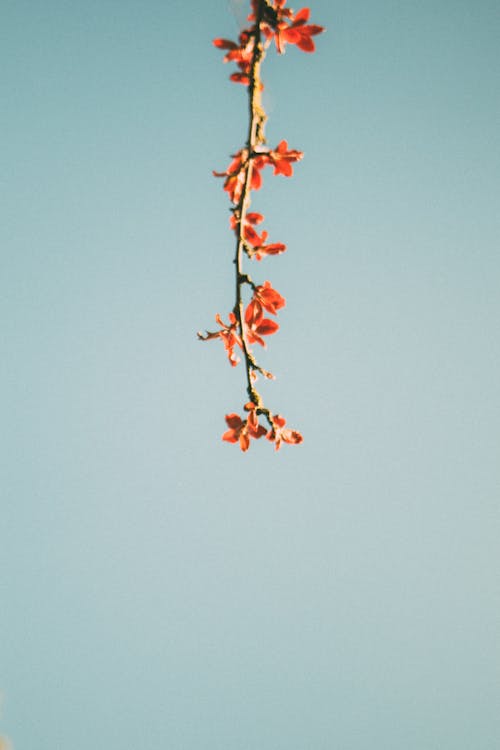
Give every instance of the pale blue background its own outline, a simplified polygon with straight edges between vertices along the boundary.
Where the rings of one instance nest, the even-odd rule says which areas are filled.
[[[221,441],[225,413],[242,409],[243,372],[230,370],[219,343],[199,344],[194,335],[233,306],[232,253],[226,197],[210,170],[224,168],[246,133],[245,89],[232,85],[211,38],[238,33],[227,1],[2,0],[0,13],[1,149],[1,387],[0,686],[4,696],[0,733],[9,734],[16,750],[159,750],[499,750],[499,619],[500,373],[499,326],[500,8],[497,0],[372,2],[311,0],[313,21],[329,27],[312,57],[291,49],[265,66],[270,143],[283,139],[306,152],[293,180],[268,178],[253,207],[264,212],[272,240],[288,242],[288,254],[255,267],[259,280],[270,279],[289,302],[263,361],[279,378],[265,388],[269,405],[304,432],[305,444],[275,453],[267,442],[255,443],[247,455]]]

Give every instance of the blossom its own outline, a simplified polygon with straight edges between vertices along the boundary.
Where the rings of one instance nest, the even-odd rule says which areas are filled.
[[[222,38],[213,39],[213,43],[217,48],[228,50],[223,59],[224,63],[232,61],[237,64],[239,71],[231,74],[229,79],[234,82],[249,86],[250,83],[255,44],[255,36],[248,30],[243,30],[239,36],[239,45],[232,41]],[[264,88],[263,83],[259,80],[256,84],[261,91]]]
[[[262,337],[275,333],[279,328],[279,324],[269,318],[264,318],[262,306],[258,301],[254,299],[248,305],[245,312],[246,338],[249,344],[257,343],[266,348],[266,343]]]
[[[215,315],[216,322],[221,326],[221,330],[216,332],[208,332],[204,335],[198,332],[198,339],[205,341],[218,338],[222,339],[230,364],[234,367],[239,363],[240,359],[234,352],[234,347],[239,346],[242,350],[242,339],[237,331],[238,325],[235,314],[231,312],[228,317],[230,322],[226,325],[222,320],[220,314]]]
[[[256,225],[261,223],[264,219],[262,214],[254,212],[245,213],[243,224],[243,237],[254,244],[260,244],[255,240],[260,238],[256,231],[252,228]],[[238,235],[241,221],[240,223],[239,213],[235,212],[230,218],[230,226],[236,233]],[[263,232],[264,240],[267,236],[267,232]]]
[[[229,195],[230,199],[233,203],[238,204],[242,196],[246,180],[247,170],[251,167],[250,189],[255,190],[261,189],[262,181],[260,170],[268,163],[270,163],[270,156],[266,153],[249,158],[247,149],[240,149],[236,154],[232,155],[233,160],[226,170],[222,172],[213,171],[213,175],[217,177],[226,177],[224,184],[224,189]]]
[[[258,190],[262,185],[262,179],[261,170],[266,166],[271,164],[274,168],[274,175],[281,174],[288,177],[293,175],[293,170],[291,164],[303,158],[303,152],[296,150],[289,150],[287,140],[282,140],[274,150],[260,151],[249,156],[248,149],[240,149],[237,153],[232,155],[233,160],[225,171],[221,172],[213,171],[213,175],[217,177],[225,177],[224,188],[233,203],[238,204],[242,197],[247,177],[247,171],[251,169],[249,190]],[[253,214],[259,217],[260,214]]]
[[[282,243],[273,243],[266,245],[261,245],[256,247],[251,251],[250,255],[258,261],[262,260],[262,257],[266,255],[277,255],[282,253],[286,251],[286,245]]]
[[[293,175],[292,163],[301,160],[303,157],[303,152],[296,150],[288,150],[288,144],[286,140],[282,140],[278,145],[276,149],[269,152],[268,155],[268,162],[274,166],[274,175],[281,174],[288,177]]]
[[[217,177],[226,177],[224,184],[224,190],[229,193],[230,200],[234,203],[238,203],[242,194],[244,186],[246,173],[245,164],[247,151],[242,149],[232,156],[233,160],[224,172],[217,172],[213,169],[213,175]]]
[[[286,44],[294,44],[300,49],[305,52],[312,53],[315,49],[314,42],[311,37],[319,34],[324,31],[324,27],[306,24],[309,19],[310,12],[310,8],[303,8],[294,15],[292,11],[283,7],[285,3],[283,0],[277,0],[276,5],[275,13],[266,13],[264,16],[265,25],[263,29],[265,34],[268,39],[274,38],[277,50],[280,54],[284,54]]]
[[[249,257],[255,257],[260,260],[265,251],[263,251],[268,234],[264,229],[260,234],[256,231],[254,227],[262,222],[264,218],[261,213],[249,212],[245,216],[243,221],[241,235],[245,245],[245,251]],[[240,230],[240,220],[233,214],[230,219],[230,225],[238,237]]]
[[[247,309],[247,314],[254,316],[257,310],[259,314],[263,314],[263,309],[276,316],[278,310],[284,307],[286,303],[285,299],[272,287],[269,281],[265,281],[263,285],[257,286],[254,291],[253,298]],[[252,313],[248,312],[249,308],[252,308]]]
[[[297,431],[285,428],[286,420],[279,415],[272,415],[271,417],[272,427],[266,435],[267,439],[275,443],[275,451],[279,450],[282,442],[290,444],[298,444],[302,443],[303,439],[302,435]]]
[[[235,62],[241,71],[231,74],[230,80],[247,85],[250,83],[250,75],[254,50],[254,36],[244,29],[239,36],[239,45],[230,40],[219,38],[213,40],[213,44],[218,48],[228,50],[223,59],[224,62]]]
[[[243,222],[242,238],[245,242],[245,250],[248,256],[260,261],[266,255],[276,255],[286,251],[286,245],[282,243],[276,243],[264,244],[268,236],[267,231],[263,230],[260,235],[254,228],[254,226],[261,223],[264,218],[261,213],[250,212],[245,215]],[[239,236],[240,226],[240,220],[233,214],[230,219],[230,226]]]
[[[286,251],[286,245],[282,243],[276,243],[264,244],[268,236],[267,231],[263,230],[260,235],[254,228],[256,224],[260,224],[264,218],[260,213],[250,212],[245,215],[243,222],[242,238],[245,242],[245,250],[248,256],[260,261],[266,255],[276,255]],[[240,220],[233,214],[230,219],[230,226],[235,231],[238,237],[240,229]]]
[[[267,231],[264,230],[260,235],[258,234],[250,223],[244,223],[243,233],[244,239],[250,243],[254,247],[262,245],[265,241],[268,235]]]
[[[239,45],[232,41],[222,38],[213,39],[213,44],[218,48],[228,50],[223,59],[224,62],[234,61],[244,63],[250,65],[252,61],[254,48],[254,36],[250,34],[246,29],[239,34]]]
[[[245,405],[245,410],[249,412],[247,419],[243,420],[238,414],[234,413],[229,414],[225,416],[226,423],[229,429],[223,434],[222,440],[232,443],[239,442],[242,451],[247,451],[250,444],[250,438],[258,439],[267,433],[266,428],[258,423],[258,417],[256,411],[257,407],[255,403],[250,402]]]

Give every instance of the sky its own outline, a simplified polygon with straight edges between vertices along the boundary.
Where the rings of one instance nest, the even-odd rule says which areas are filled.
[[[500,745],[499,553],[500,443],[500,213],[498,209],[500,153],[500,5],[494,0],[311,2],[312,21],[328,27],[312,56],[290,47],[282,58],[270,53],[263,70],[270,145],[283,139],[306,154],[290,180],[268,174],[252,206],[265,214],[269,235],[289,250],[252,267],[254,278],[269,280],[287,300],[278,331],[259,358],[278,378],[262,386],[267,404],[304,435],[304,444],[275,450],[263,439],[245,453],[221,440],[225,413],[240,412],[246,400],[243,369],[229,367],[220,342],[197,342],[196,331],[213,328],[217,311],[225,317],[233,305],[233,251],[227,197],[211,169],[223,170],[247,137],[245,88],[230,83],[213,37],[236,37],[241,3],[236,2],[3,0],[0,6],[1,177],[0,272],[1,409],[0,466],[0,734],[17,750],[121,750],[124,746],[152,750],[497,750]]]

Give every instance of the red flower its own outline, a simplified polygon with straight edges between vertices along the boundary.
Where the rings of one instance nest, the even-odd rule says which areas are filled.
[[[245,250],[248,256],[260,261],[266,255],[276,255],[286,251],[286,245],[282,243],[277,243],[265,244],[268,234],[265,230],[259,235],[254,226],[262,222],[264,218],[260,213],[251,212],[246,215],[243,224],[243,238],[245,241]],[[233,213],[230,219],[230,226],[235,231],[238,236],[240,222]]]
[[[217,48],[229,50],[223,58],[224,62],[235,62],[241,71],[230,75],[230,80],[247,85],[250,83],[250,75],[254,50],[254,36],[244,29],[239,36],[239,45],[232,41],[220,38],[214,39],[213,43]]]
[[[233,155],[233,160],[225,172],[219,172],[213,171],[213,175],[217,177],[226,177],[224,184],[224,190],[228,193],[230,198],[233,203],[238,204],[242,195],[246,179],[247,169],[249,168],[248,149],[242,149]],[[269,161],[268,154],[264,154],[251,158],[252,170],[250,184],[250,189],[255,190],[260,189],[262,182],[260,171]]]
[[[277,255],[282,253],[286,251],[286,245],[282,243],[271,243],[273,244],[263,245],[254,248],[254,249],[251,253],[251,257],[252,257],[259,261],[266,255]]]
[[[274,175],[281,174],[288,177],[292,176],[293,172],[291,164],[302,159],[303,157],[303,152],[296,150],[288,150],[288,144],[286,140],[282,140],[275,150],[269,152],[268,157],[269,162],[274,166]]]
[[[229,429],[222,435],[222,440],[233,443],[239,442],[242,451],[247,451],[250,444],[250,438],[258,439],[266,434],[266,428],[258,423],[258,417],[256,413],[256,405],[250,402],[243,407],[249,412],[247,420],[242,420],[240,416],[234,413],[226,415],[225,419]]]
[[[236,317],[232,311],[229,315],[229,324],[225,324],[222,320],[220,314],[215,315],[216,322],[221,326],[221,330],[216,332],[207,332],[203,336],[199,331],[197,335],[199,339],[205,341],[218,338],[222,339],[230,364],[234,367],[239,363],[240,359],[237,355],[235,355],[233,350],[236,345],[242,348],[241,336],[237,333],[238,326]]]
[[[279,325],[275,321],[263,317],[263,312],[262,305],[254,299],[249,304],[245,312],[246,334],[248,344],[257,343],[266,348],[266,344],[262,337],[273,334],[279,329]]]
[[[249,314],[248,309],[252,306],[252,312],[251,315],[255,317],[255,313],[253,311],[257,311],[262,315],[264,310],[276,316],[278,310],[284,307],[287,301],[274,289],[272,287],[269,281],[265,281],[263,285],[258,286],[255,288],[253,298],[247,309],[247,314]]]
[[[227,191],[232,202],[238,203],[242,193],[245,181],[246,170],[245,165],[247,153],[246,149],[242,149],[233,156],[233,160],[224,173],[213,171],[213,175],[217,177],[226,177],[224,184],[224,190]]]
[[[250,224],[245,224],[243,231],[244,238],[254,247],[262,245],[265,241],[268,233],[264,230],[260,236]]]
[[[213,175],[217,177],[225,177],[224,188],[233,203],[238,204],[241,199],[246,181],[247,171],[251,167],[250,190],[256,190],[260,189],[262,182],[261,170],[267,165],[274,165],[274,175],[281,174],[285,176],[292,176],[293,172],[291,164],[303,158],[303,152],[296,150],[288,150],[288,144],[286,140],[282,140],[274,150],[264,152],[253,155],[249,158],[247,149],[242,149],[232,156],[233,160],[224,172],[213,171]],[[250,223],[259,223],[261,219]],[[259,217],[261,214],[253,214]]]
[[[243,224],[244,228],[243,233],[244,237],[250,241],[250,238],[259,237],[253,228],[253,226],[261,223],[265,218],[260,213],[250,212],[245,215]],[[230,226],[237,234],[239,230],[240,222],[235,213],[234,212],[230,218]]]
[[[303,439],[302,435],[297,431],[286,428],[285,427],[286,422],[284,418],[278,415],[274,415],[271,417],[272,427],[267,434],[267,439],[275,443],[275,451],[279,450],[282,442],[290,444],[298,444],[302,443]]]
[[[258,250],[263,248],[268,235],[265,230],[259,235],[254,226],[261,223],[264,218],[262,214],[254,212],[250,212],[245,215],[242,234],[245,242],[252,246],[245,245],[245,249],[249,257],[257,257]],[[230,225],[238,237],[240,223],[233,213],[230,219]]]
[[[325,28],[317,25],[307,25],[310,13],[310,8],[303,8],[294,15],[290,9],[283,9],[285,2],[276,2],[277,7],[275,15],[267,13],[264,18],[266,25],[264,28],[264,32],[268,39],[274,37],[277,50],[280,54],[284,53],[286,44],[294,44],[300,49],[305,52],[312,53],[315,49],[315,45],[311,37],[323,32]]]

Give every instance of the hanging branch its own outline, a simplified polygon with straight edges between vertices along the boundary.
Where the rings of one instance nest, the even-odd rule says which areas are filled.
[[[233,161],[224,172],[214,172],[215,176],[224,178],[224,188],[232,204],[230,226],[236,236],[235,265],[235,303],[226,324],[218,313],[215,318],[221,330],[197,334],[200,340],[222,339],[231,366],[235,366],[241,361],[234,348],[242,352],[246,376],[248,401],[244,407],[246,415],[243,419],[236,413],[226,415],[227,430],[222,437],[226,442],[238,443],[244,452],[248,449],[251,438],[259,438],[265,435],[279,449],[282,442],[293,444],[301,443],[303,438],[299,432],[286,428],[284,419],[267,408],[255,385],[259,374],[269,379],[275,379],[272,374],[259,365],[250,346],[256,343],[265,347],[264,337],[275,333],[280,327],[274,319],[264,317],[266,312],[276,317],[278,311],[285,306],[285,300],[267,281],[257,286],[243,267],[244,258],[259,261],[268,256],[278,255],[286,251],[286,245],[282,243],[267,243],[268,232],[256,228],[264,219],[262,214],[249,211],[252,191],[258,190],[262,184],[262,169],[272,165],[275,175],[293,176],[292,164],[303,158],[303,152],[289,149],[287,141],[282,140],[274,150],[267,147],[264,132],[267,117],[261,102],[262,82],[260,72],[267,50],[273,41],[279,54],[284,53],[286,44],[293,44],[305,52],[313,52],[315,48],[312,37],[324,31],[323,27],[308,24],[310,11],[306,7],[296,13],[284,7],[287,0],[251,0],[251,14],[247,17],[252,24],[240,33],[238,43],[220,38],[213,40],[215,46],[226,51],[224,62],[235,62],[238,70],[229,76],[232,81],[246,86],[248,91],[249,121],[246,145],[232,156]],[[244,290],[247,286],[253,295],[245,309]],[[266,419],[268,428],[258,422],[260,415]]]

